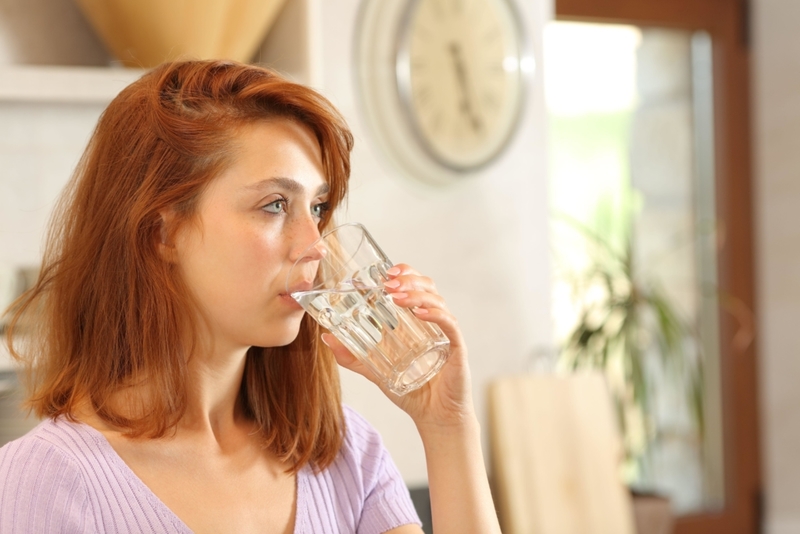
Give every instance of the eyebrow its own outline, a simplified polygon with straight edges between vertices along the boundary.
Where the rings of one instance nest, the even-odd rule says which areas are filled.
[[[303,193],[305,189],[300,183],[293,179],[285,177],[273,177],[245,186],[244,189],[251,191],[261,190],[271,186],[276,186],[291,193],[298,194]],[[320,186],[316,192],[316,196],[327,194],[330,189],[329,185],[326,183]]]

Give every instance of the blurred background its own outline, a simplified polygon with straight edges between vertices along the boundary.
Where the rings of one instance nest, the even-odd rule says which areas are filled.
[[[344,113],[356,136],[350,198],[338,219],[364,222],[394,261],[408,262],[433,277],[460,321],[469,345],[475,399],[485,432],[487,461],[500,481],[505,458],[497,459],[503,416],[490,406],[494,385],[510,377],[537,376],[563,377],[592,371],[604,376],[619,442],[618,480],[635,494],[667,502],[672,526],[649,532],[800,534],[800,351],[792,333],[800,316],[800,39],[800,1],[779,0],[386,0],[378,23],[369,23],[372,0],[196,1],[144,2],[116,11],[118,27],[106,23],[102,3],[79,0],[0,0],[0,309],[35,280],[48,214],[75,166],[104,106],[147,67],[144,44],[127,45],[120,35],[166,43],[166,52],[154,50],[155,61],[181,51],[164,36],[195,35],[188,56],[231,57],[268,66],[321,91]],[[374,109],[399,105],[388,95],[370,96],[370,80],[394,71],[396,48],[364,65],[373,24],[391,31],[391,11],[410,13],[429,2],[454,10],[481,5],[510,7],[520,33],[515,55],[502,62],[506,72],[519,72],[521,95],[517,121],[497,155],[476,169],[453,171],[387,145]],[[343,377],[344,399],[377,426],[412,492],[424,496],[427,479],[423,452],[411,422],[368,383],[346,373]],[[37,424],[18,408],[20,394],[12,361],[0,347],[0,446]],[[229,29],[255,18],[245,9],[257,9],[260,23],[247,28],[254,44],[220,51],[203,47],[222,31],[204,25],[228,21]],[[530,532],[569,533],[541,527]]]

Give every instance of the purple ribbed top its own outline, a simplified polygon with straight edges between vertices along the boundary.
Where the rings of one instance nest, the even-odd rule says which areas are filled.
[[[190,529],[141,481],[116,453],[103,435],[90,426],[60,419],[43,422],[25,436],[0,448],[0,533],[191,533]],[[420,522],[401,477],[376,431],[352,409],[345,407],[346,433],[344,444],[333,464],[317,474],[307,465],[297,474],[297,502],[294,533],[380,533],[405,524]]]

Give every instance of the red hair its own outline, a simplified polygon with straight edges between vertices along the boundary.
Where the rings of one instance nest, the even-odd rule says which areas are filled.
[[[103,113],[86,150],[52,218],[38,283],[12,306],[7,338],[10,352],[27,368],[28,406],[40,417],[75,416],[79,403],[88,400],[101,419],[131,436],[161,437],[174,428],[186,410],[187,360],[193,345],[181,335],[193,308],[186,286],[158,251],[162,228],[161,213],[169,209],[178,218],[171,231],[192,219],[202,190],[235,156],[231,141],[240,126],[275,117],[288,118],[306,126],[319,141],[332,209],[344,198],[350,171],[349,155],[354,141],[342,117],[324,97],[263,68],[227,61],[194,61],[163,64],[123,90]],[[239,400],[245,414],[258,424],[268,447],[297,470],[310,461],[322,469],[331,463],[341,446],[344,426],[337,365],[331,353],[319,341],[319,327],[306,315],[296,341],[285,347],[248,349]],[[114,395],[134,385],[142,392],[137,406],[120,407],[110,401]],[[323,229],[331,224],[329,216],[320,223]]]

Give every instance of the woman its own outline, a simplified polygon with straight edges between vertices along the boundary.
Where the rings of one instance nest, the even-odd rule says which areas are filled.
[[[183,62],[161,65],[124,90],[104,113],[53,220],[39,282],[12,309],[8,338],[13,353],[28,369],[29,407],[46,420],[28,435],[0,449],[0,532],[420,532],[419,523],[402,480],[374,430],[357,414],[341,405],[337,364],[373,378],[335,338],[322,332],[285,292],[286,271],[299,259],[315,271],[320,252],[301,253],[331,224],[331,214],[346,194],[352,137],[340,115],[318,94],[261,68],[229,62]],[[406,265],[396,265],[386,286],[396,302],[441,327],[451,342],[451,355],[443,371],[423,388],[400,398],[386,394],[415,421],[425,447],[436,533],[499,532],[483,465],[478,426],[472,405],[465,347],[457,325],[431,281]]]

